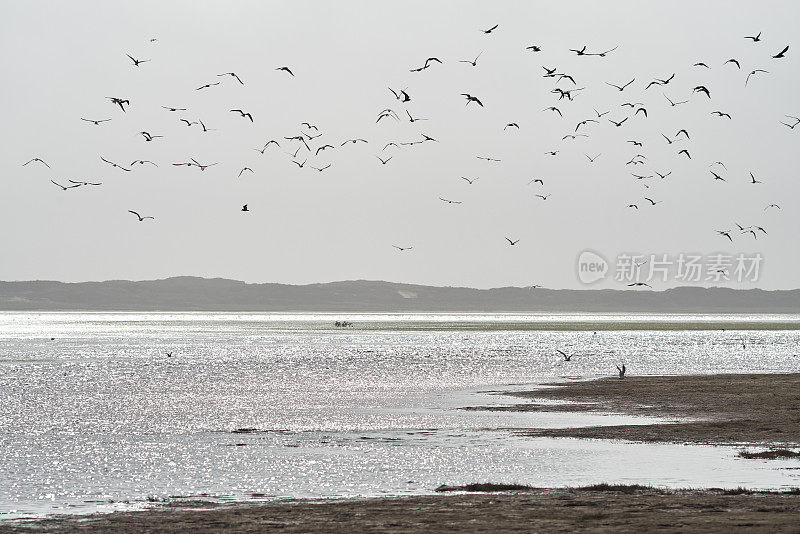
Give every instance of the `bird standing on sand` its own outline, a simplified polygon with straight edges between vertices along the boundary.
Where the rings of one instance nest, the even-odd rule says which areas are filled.
[[[618,370],[620,379],[624,379],[625,378],[626,368],[625,364],[622,364],[621,368],[618,366],[616,366]]]

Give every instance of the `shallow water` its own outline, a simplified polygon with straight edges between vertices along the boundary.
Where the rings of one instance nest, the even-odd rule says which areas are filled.
[[[741,460],[732,448],[520,438],[514,428],[628,423],[632,418],[609,415],[462,411],[458,407],[520,402],[490,391],[530,389],[532,384],[568,377],[589,378],[614,374],[616,364],[625,362],[630,374],[683,374],[733,372],[795,372],[800,370],[800,316],[551,315],[317,314],[97,313],[0,313],[0,518],[68,511],[90,512],[172,496],[206,495],[229,499],[373,495],[427,492],[442,483],[517,482],[541,486],[579,485],[602,481],[670,486],[775,488],[799,485],[798,462]],[[353,328],[334,328],[334,320],[352,320]],[[576,355],[565,363],[555,348]],[[254,433],[231,433],[246,428]]]

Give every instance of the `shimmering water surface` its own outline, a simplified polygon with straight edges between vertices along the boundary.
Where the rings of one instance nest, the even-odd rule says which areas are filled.
[[[243,314],[173,313],[0,313],[0,519],[45,513],[86,512],[144,505],[151,499],[204,496],[219,499],[356,496],[429,492],[441,483],[518,482],[541,486],[581,485],[602,481],[678,486],[775,488],[800,485],[798,462],[741,460],[734,448],[521,438],[514,429],[651,421],[614,415],[464,411],[459,407],[520,402],[496,392],[526,390],[546,381],[607,376],[623,361],[631,374],[682,374],[736,372],[796,372],[800,370],[800,316],[617,315]],[[334,328],[335,320],[353,321],[353,328]],[[555,349],[577,354],[565,363]]]

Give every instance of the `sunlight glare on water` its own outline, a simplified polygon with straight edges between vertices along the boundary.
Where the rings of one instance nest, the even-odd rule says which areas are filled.
[[[625,423],[634,418],[594,414],[544,414],[458,410],[465,406],[516,403],[520,400],[488,392],[526,390],[542,382],[613,375],[617,363],[625,363],[631,374],[697,374],[731,372],[797,372],[800,316],[554,315],[95,313],[0,313],[0,339],[0,517],[71,511],[88,512],[104,509],[111,501],[145,502],[148,498],[206,495],[232,499],[371,495],[427,492],[442,483],[518,482],[541,486],[577,485],[601,481],[650,483],[660,485],[778,487],[797,484],[797,472],[734,459],[734,451],[721,448],[519,438],[511,430],[521,428]],[[344,319],[354,322],[353,328],[335,328],[333,322]],[[556,348],[576,356],[565,363]],[[619,471],[619,455],[626,457],[626,470]]]

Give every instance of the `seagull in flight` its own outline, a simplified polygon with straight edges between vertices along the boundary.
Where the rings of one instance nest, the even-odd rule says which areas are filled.
[[[626,285],[629,287],[647,287],[652,289],[652,285],[651,287],[649,284],[641,282],[637,282]]]
[[[144,131],[139,132],[140,136],[142,134],[145,139],[145,141],[149,142],[156,138],[161,138],[164,136],[160,135],[152,135],[148,132]]]
[[[764,212],[765,211],[770,208],[773,207],[777,209],[781,209],[779,205],[775,204],[770,204],[764,208]]]
[[[73,184],[77,184],[79,186],[99,186],[103,184],[101,183],[90,182],[84,181],[79,181],[71,180],[70,178],[69,182]]]
[[[200,87],[196,88],[196,90],[200,90],[212,87],[213,86],[220,85],[221,82],[213,82],[215,83],[210,83],[203,85]]]
[[[381,164],[385,165],[391,160],[393,156],[391,156],[386,159],[385,160],[378,156],[375,157],[381,162]]]
[[[722,117],[726,117],[729,119],[731,119],[732,118],[730,114],[720,111],[714,111],[710,113],[713,115],[715,115],[721,118]]]
[[[764,183],[761,181],[756,180],[752,172],[749,173],[752,181],[749,183],[753,184]]]
[[[241,169],[237,177],[241,177],[241,175],[246,171],[250,171],[251,173],[255,173],[254,172],[250,167],[245,167]]]
[[[108,99],[114,104],[119,105],[123,112],[127,111],[126,110],[124,106],[125,104],[130,105],[130,103],[128,99],[123,99],[116,97],[105,97]]]
[[[481,106],[482,107],[484,107],[481,101],[476,97],[469,94],[463,93],[461,94],[466,97],[467,101],[466,105],[467,105],[471,102],[475,102]]]
[[[753,43],[761,41],[761,32],[760,32],[755,36],[746,36],[743,38],[747,39],[751,39]]]
[[[292,76],[294,77],[294,75],[292,71],[289,67],[285,66],[282,66],[275,69],[277,71],[284,71],[288,73]]]
[[[479,159],[494,162],[500,162],[501,160],[496,158],[481,156],[476,156],[477,159]]]
[[[617,88],[620,92],[624,90],[624,89],[635,81],[635,78],[621,86],[607,82],[604,82],[608,85]]]
[[[240,109],[231,109],[230,112],[234,112],[239,113],[242,118],[248,118],[251,120],[251,124],[253,122],[253,118],[251,114]]]
[[[446,203],[451,204],[460,204],[463,202],[448,199],[441,197],[439,197],[440,200]]]
[[[423,121],[428,120],[427,118],[423,118],[413,117],[407,109],[406,112],[409,118],[410,122]]]
[[[128,169],[121,166],[104,158],[105,157],[100,156],[100,159],[105,162],[109,164],[113,167],[118,168],[124,171],[129,172],[132,170]]]
[[[98,120],[88,119],[81,117],[81,120],[88,122],[90,122],[96,125],[100,125],[100,123],[111,121],[113,119],[102,119]]]
[[[161,106],[162,108],[167,110],[171,112],[184,111],[188,110],[185,108],[178,108],[166,106]]]
[[[463,176],[460,177],[460,178],[468,182],[469,185],[472,185],[475,181],[479,180],[479,177],[473,178],[471,181],[470,179]]]
[[[50,169],[50,165],[48,164],[43,160],[41,158],[35,157],[26,162],[27,163],[22,164],[22,166],[26,166],[29,164],[33,162],[38,162],[43,164]]]
[[[496,24],[490,28],[484,30],[480,30],[481,32],[485,34],[489,34],[499,27],[499,24]]]
[[[540,198],[544,201],[546,201],[552,194],[543,195],[539,194],[536,195],[536,197]]]
[[[512,246],[516,245],[519,241],[519,239],[515,240],[513,240],[507,237],[504,238],[509,242],[509,244]]]
[[[219,77],[225,76],[229,76],[234,77],[241,85],[245,85],[244,84],[240,78],[233,72],[227,72],[229,73],[224,73],[216,75]]]
[[[134,211],[130,210],[128,210],[128,212],[134,214],[138,219],[140,223],[146,219],[154,219],[154,217],[150,216],[142,216],[138,213]]]
[[[788,44],[784,49],[777,54],[771,57],[778,59],[783,58],[785,57],[785,53],[788,51],[789,47]]]
[[[730,231],[721,231],[717,230],[716,233],[724,236],[728,238],[731,242],[733,242],[732,238],[729,232]]]
[[[72,188],[80,187],[82,185],[80,184],[68,186],[64,186],[52,180],[50,180],[51,182],[60,188],[64,191],[65,191]]]
[[[751,76],[756,74],[759,73],[767,73],[769,72],[763,69],[753,69],[748,75],[746,79],[745,85],[746,87],[748,83]]]
[[[402,252],[402,251],[409,250],[413,249],[413,246],[403,247],[395,245],[393,245],[391,246]]]
[[[140,60],[133,57],[129,54],[125,55],[130,58],[133,63],[134,66],[138,67],[141,63],[147,62],[151,61],[148,59]]]
[[[555,350],[564,357],[564,360],[568,362],[571,361],[572,355],[568,355],[564,352],[558,349]]]
[[[477,66],[477,61],[482,54],[484,52],[481,52],[476,56],[474,60],[459,60],[459,62],[466,63],[467,63],[473,66],[473,67]]]
[[[676,102],[673,101],[668,97],[664,94],[663,96],[666,98],[672,107],[683,104],[688,103],[688,100],[684,101],[680,101]]]
[[[146,163],[148,163],[154,166],[158,167],[158,165],[152,161],[148,160],[135,160],[130,164],[131,168],[137,164],[143,165]]]

